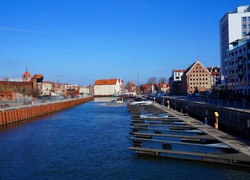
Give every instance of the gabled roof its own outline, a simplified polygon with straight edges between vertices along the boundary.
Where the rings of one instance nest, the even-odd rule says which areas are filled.
[[[146,89],[151,88],[148,86],[151,86],[147,84],[143,84],[140,86],[144,89]]]
[[[96,80],[94,85],[114,85],[118,82],[116,81],[120,82],[119,79],[98,79],[100,80]]]
[[[204,67],[199,60],[196,60],[194,63],[189,66],[183,74],[184,75],[188,74],[191,70],[196,64],[200,64],[208,73],[210,73],[207,68]]]
[[[131,82],[126,83],[129,84],[131,86],[135,86],[135,84],[134,83],[130,81]]]

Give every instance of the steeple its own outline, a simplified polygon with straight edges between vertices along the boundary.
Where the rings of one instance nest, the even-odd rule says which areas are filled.
[[[28,68],[26,68],[26,70],[22,76],[22,82],[29,82],[31,79],[31,75],[28,71]]]

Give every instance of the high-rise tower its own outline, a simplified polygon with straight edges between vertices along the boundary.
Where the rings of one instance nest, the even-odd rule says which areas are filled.
[[[238,39],[242,39],[247,38],[248,35],[250,31],[250,5],[246,5],[248,6],[242,6],[235,8],[237,9],[231,12],[228,12],[221,18],[220,23],[220,57],[221,71],[223,83],[226,84],[228,83],[228,73],[227,69],[229,68],[229,63],[228,65],[229,58],[227,54],[227,52],[232,45],[229,44],[231,43],[238,40]]]

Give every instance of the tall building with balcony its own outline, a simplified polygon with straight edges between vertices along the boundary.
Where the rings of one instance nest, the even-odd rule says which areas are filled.
[[[239,39],[247,38],[247,35],[250,31],[250,5],[246,5],[248,6],[241,6],[237,7],[234,11],[230,12],[228,12],[221,18],[220,23],[220,52],[221,72],[222,76],[223,84],[227,84],[229,79],[229,70],[228,72],[229,64],[229,60],[227,54],[228,49],[232,47],[234,45],[230,44],[230,43],[235,41]]]
[[[250,39],[244,39],[240,40],[237,40],[231,43],[231,46],[227,53],[228,58],[226,71],[228,75],[228,81],[227,86],[228,88],[233,90],[235,94],[242,95],[250,95]]]

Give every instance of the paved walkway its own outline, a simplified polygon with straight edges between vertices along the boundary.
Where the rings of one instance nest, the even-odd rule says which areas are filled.
[[[204,124],[200,121],[195,119],[188,116],[186,116],[179,112],[172,109],[170,109],[165,106],[160,105],[156,103],[154,103],[155,106],[171,114],[188,123],[189,123],[198,129],[199,129],[205,133],[208,134],[213,137],[226,144],[236,150],[250,157],[250,140],[246,140],[235,136],[233,135],[228,134],[208,125]]]
[[[22,101],[5,101],[1,100],[0,102],[0,112],[2,110],[6,110],[10,109],[17,108],[25,107],[35,105],[39,105],[48,103],[52,103],[65,101],[74,100],[71,98],[67,98],[69,99],[60,99],[52,100],[54,99],[49,100],[35,99],[34,103],[32,104],[30,104],[24,105],[24,102]],[[2,107],[1,106],[2,105],[4,105],[7,104],[10,106]],[[86,96],[82,97],[79,98],[85,98],[88,96],[84,97]]]

